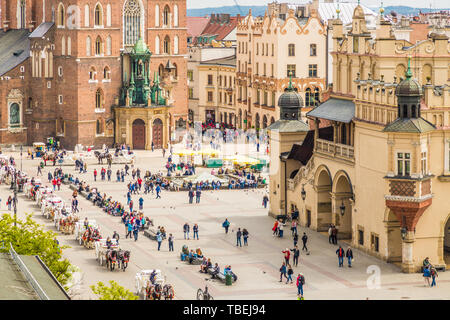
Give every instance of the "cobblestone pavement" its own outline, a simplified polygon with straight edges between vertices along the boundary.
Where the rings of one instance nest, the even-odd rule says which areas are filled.
[[[81,269],[82,277],[81,282],[73,292],[75,299],[96,299],[89,287],[99,281],[113,280],[135,292],[135,274],[143,269],[160,268],[167,281],[175,287],[176,299],[194,299],[198,288],[207,285],[214,299],[296,299],[296,289],[294,284],[279,283],[279,269],[283,259],[282,249],[293,247],[290,231],[286,228],[284,238],[273,238],[271,230],[273,222],[261,204],[265,188],[253,191],[226,190],[202,192],[201,204],[188,204],[187,192],[162,192],[162,199],[155,199],[155,195],[144,195],[144,214],[153,218],[156,226],[160,225],[175,236],[175,252],[168,252],[167,241],[163,242],[161,252],[157,252],[157,243],[140,234],[138,241],[125,239],[125,228],[118,217],[110,216],[80,196],[80,219],[87,217],[96,219],[105,238],[115,231],[119,232],[121,248],[131,250],[131,261],[127,271],[109,271],[97,263],[94,252],[78,245],[73,235],[58,235],[61,244],[71,246],[64,251],[64,256]],[[437,280],[438,286],[434,288],[426,288],[421,274],[403,274],[398,267],[388,264],[354,249],[354,268],[339,268],[335,252],[337,247],[329,244],[326,236],[305,228],[299,228],[299,234],[306,232],[309,237],[308,246],[310,250],[309,256],[302,252],[298,267],[294,267],[294,277],[301,271],[307,280],[303,291],[307,299],[450,299],[450,272],[441,272]],[[179,253],[184,243],[193,249],[200,247],[204,254],[223,268],[228,263],[240,279],[230,287],[220,282],[207,280],[209,276],[199,273],[199,266],[189,265],[179,260]],[[77,175],[93,186],[97,186],[101,192],[126,202],[126,184],[130,178],[125,183],[93,181],[93,168],[100,170],[102,166],[90,164],[86,174]],[[159,150],[154,152],[144,151],[138,153],[136,166],[144,170],[161,171],[165,162]],[[34,213],[34,218],[48,229],[56,231],[53,223],[41,215],[38,206],[20,194],[18,206],[19,217],[23,217],[25,213]],[[182,226],[186,221],[192,226],[196,222],[199,226],[199,240],[183,240]],[[248,247],[236,247],[235,231],[238,227],[247,228],[250,234]],[[35,176],[38,160],[23,159],[23,167],[31,176]],[[370,289],[367,284],[377,284],[372,275],[367,273],[369,265],[379,270],[380,289]],[[1,212],[7,211],[5,203],[10,191],[8,186],[0,185]],[[64,184],[58,194],[69,202],[72,191]],[[225,234],[222,223],[226,217],[231,221],[230,233]],[[44,169],[43,181],[46,181],[48,169],[54,171],[53,166]],[[64,172],[75,173],[73,167],[63,166]],[[137,207],[139,196],[133,195],[133,201]],[[14,153],[15,160],[20,167],[19,155]],[[113,165],[113,179],[116,169],[124,165]]]

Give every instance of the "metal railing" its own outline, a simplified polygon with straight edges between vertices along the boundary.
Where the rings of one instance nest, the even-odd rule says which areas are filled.
[[[9,252],[12,258],[23,273],[27,279],[30,284],[33,288],[38,296],[39,296],[40,300],[50,300],[50,299],[43,290],[37,281],[33,276],[19,256],[15,251],[11,243],[10,246]]]

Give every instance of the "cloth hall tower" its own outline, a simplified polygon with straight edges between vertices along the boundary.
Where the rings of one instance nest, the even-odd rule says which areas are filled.
[[[99,146],[115,142],[126,143],[138,149],[150,148],[152,141],[156,147],[166,146],[174,129],[185,127],[187,118],[186,57],[186,0],[157,1],[151,0],[0,0],[0,124],[0,144],[32,144],[51,136],[59,139],[64,147],[71,148],[76,144]],[[131,91],[131,99],[126,96]]]

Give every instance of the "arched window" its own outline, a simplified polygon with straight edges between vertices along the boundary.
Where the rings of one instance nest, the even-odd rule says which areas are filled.
[[[102,109],[103,103],[103,94],[101,90],[102,89],[98,89],[96,92],[96,100],[95,105],[96,109]]]
[[[95,42],[95,55],[99,55],[103,54],[103,46],[102,39],[98,36]]]
[[[85,12],[84,21],[84,25],[85,27],[89,27],[90,17],[89,19],[90,13],[90,9],[88,4],[86,4],[85,7],[84,11],[85,10],[84,14]]]
[[[88,36],[86,39],[86,56],[90,56],[91,54],[91,38]]]
[[[96,80],[96,69],[93,67],[91,67],[89,73],[89,80]]]
[[[103,129],[102,122],[99,118],[96,122],[96,134],[99,135],[103,133]]]
[[[168,5],[167,4],[164,8],[163,15],[163,24],[164,26],[168,26],[170,22],[170,9]]]
[[[155,5],[155,26],[158,27],[159,27],[160,23],[159,24],[160,16],[159,5]]]
[[[103,26],[103,11],[101,5],[98,3],[95,8],[95,14],[94,25],[97,26]]]
[[[288,56],[295,56],[295,44],[289,44],[288,47]]]
[[[258,113],[257,112],[255,119],[255,128],[258,129],[260,128],[260,117]]]
[[[320,95],[319,88],[315,88],[314,91],[314,106],[318,106],[320,102]]]
[[[63,27],[65,26],[65,11],[64,7],[62,3],[60,3],[58,7],[58,16],[57,23],[58,21],[58,26]]]
[[[17,24],[18,29],[22,29],[26,28],[26,1],[24,0],[18,0],[17,3],[18,3],[17,10],[17,15],[18,19]]]
[[[159,77],[162,77],[164,73],[164,67],[161,63],[158,68],[158,71]]]
[[[61,55],[65,55],[66,54],[65,51],[65,38],[66,37],[62,36],[61,43],[62,47],[61,48]]]
[[[10,126],[14,126],[15,127],[20,125],[20,108],[19,104],[15,103],[10,104],[9,121]]]
[[[311,89],[309,88],[307,88],[305,92],[305,106],[307,107],[311,107],[313,104],[312,100]]]
[[[156,36],[155,39],[155,54],[158,54],[159,56],[160,52],[160,40],[159,36]]]
[[[104,69],[104,76],[103,74],[104,79],[110,79],[110,70],[108,66],[107,65]]]
[[[274,117],[271,117],[271,119],[270,123],[273,124],[275,121]]]
[[[124,21],[124,45],[134,45],[142,34],[141,25],[141,19],[142,9],[139,4],[138,0],[128,0],[124,8],[124,13],[123,17]]]
[[[175,3],[173,10],[174,10],[173,22],[174,20],[174,27],[178,27],[178,7]]]
[[[112,53],[112,41],[111,36],[108,36],[106,40],[106,55],[111,55]]]
[[[174,48],[173,52],[174,54],[178,54],[179,50],[178,52],[179,48],[178,49],[179,45],[179,39],[177,35],[175,35],[174,40]]]
[[[109,4],[107,4],[107,16],[106,20],[107,18],[106,23],[107,27],[110,27],[111,25],[111,5]]]
[[[263,118],[263,129],[267,128],[267,124],[268,120],[266,115],[264,115]]]
[[[71,53],[71,38],[70,35],[67,39],[67,55],[69,55],[70,57]]]
[[[167,36],[164,38],[163,49],[163,53],[168,54],[170,54],[170,40],[169,36]]]

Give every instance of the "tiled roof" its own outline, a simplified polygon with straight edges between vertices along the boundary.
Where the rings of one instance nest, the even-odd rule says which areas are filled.
[[[9,30],[5,32],[0,31],[0,77],[20,64],[28,58],[30,54],[30,41],[28,37],[30,33],[29,31],[24,29],[18,30]]]
[[[43,22],[45,23],[41,23],[29,36],[29,38],[40,38],[45,35],[48,31],[54,24],[53,22]]]
[[[422,118],[412,118],[403,119],[399,118],[386,126],[383,130],[385,132],[396,132],[417,133],[423,133],[431,131],[436,129],[434,125]]]
[[[347,123],[351,122],[355,115],[355,104],[350,100],[331,98],[325,102],[315,108],[311,111],[307,113],[307,117],[313,117],[342,122]]]
[[[188,36],[196,37],[197,36],[201,34],[208,23],[210,18],[206,17],[187,17],[187,30]]]
[[[284,133],[293,132],[300,132],[309,131],[309,127],[305,122],[298,120],[278,120],[270,125],[267,129],[273,131],[275,131]]]
[[[209,21],[202,33],[202,35],[217,35],[215,39],[215,40],[220,41],[227,37],[237,26],[238,22],[242,20],[242,18],[240,17],[230,17],[229,23],[212,22],[211,19]]]

